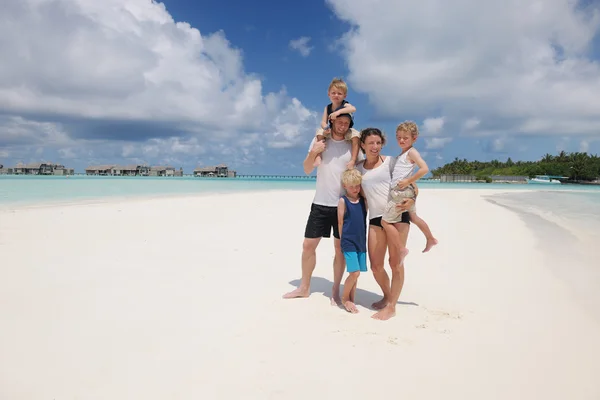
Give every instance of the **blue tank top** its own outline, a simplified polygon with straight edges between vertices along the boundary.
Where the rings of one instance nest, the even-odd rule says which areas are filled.
[[[329,103],[327,106],[327,114],[328,116],[332,113],[338,109],[334,110],[333,107],[332,103]],[[340,108],[344,106],[347,102],[348,103],[346,100],[342,100],[342,102]],[[332,127],[331,122],[332,121],[328,120],[328,125],[330,128]]]
[[[332,103],[329,103],[327,106],[327,115],[328,115],[337,110],[333,110],[333,106]],[[348,103],[346,100],[342,100],[340,108],[344,106],[344,105]]]
[[[345,202],[346,209],[345,211],[341,236],[341,247],[343,252],[367,252],[366,234],[367,226],[366,220],[367,212],[365,205],[364,198],[360,197],[358,203],[352,203],[346,196],[342,196]]]

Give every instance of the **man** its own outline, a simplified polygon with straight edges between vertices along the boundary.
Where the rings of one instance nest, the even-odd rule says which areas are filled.
[[[334,278],[331,303],[341,305],[340,286],[344,271],[345,263],[340,244],[340,235],[338,229],[337,207],[342,191],[341,176],[351,158],[351,142],[344,140],[347,132],[353,125],[351,114],[340,114],[332,123],[332,130],[330,139],[325,142],[313,140],[303,164],[304,172],[308,175],[313,171],[315,159],[320,153],[322,161],[317,168],[316,190],[311,207],[305,230],[302,254],[302,279],[298,288],[282,296],[286,299],[304,297],[309,297],[311,278],[316,265],[316,249],[322,237],[330,237],[331,230],[333,230],[335,255],[333,265]]]

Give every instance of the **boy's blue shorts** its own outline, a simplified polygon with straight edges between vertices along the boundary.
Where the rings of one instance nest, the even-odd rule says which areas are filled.
[[[367,271],[366,256],[366,252],[343,252],[344,257],[346,262],[346,269],[348,273],[353,272],[360,271],[365,272]]]

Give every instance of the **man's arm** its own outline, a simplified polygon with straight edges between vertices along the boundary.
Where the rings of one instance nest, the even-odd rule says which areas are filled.
[[[314,142],[305,159],[303,162],[303,168],[306,175],[310,175],[314,169],[314,162],[317,155],[321,153],[325,150],[325,145],[324,141],[317,141],[314,138]]]
[[[338,228],[339,234],[341,239],[343,227],[343,223],[345,211],[345,204],[344,199],[340,198],[337,209],[338,219]]]

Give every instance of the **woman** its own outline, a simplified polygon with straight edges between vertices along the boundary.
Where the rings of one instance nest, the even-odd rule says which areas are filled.
[[[386,234],[381,224],[381,220],[390,190],[391,177],[390,164],[392,157],[380,155],[381,151],[386,141],[384,134],[378,128],[368,128],[361,131],[360,144],[365,157],[356,167],[362,174],[362,191],[367,200],[369,217],[368,246],[369,260],[374,277],[383,292],[383,299],[372,304],[373,308],[379,310],[372,318],[386,320],[395,315],[396,301],[389,301],[400,294],[404,280],[404,265],[396,262],[397,257],[390,254],[390,265],[392,269],[392,284],[384,267],[384,261],[387,248],[387,239]],[[401,223],[398,228],[401,240],[406,247],[410,221],[408,213],[403,213]],[[409,200],[397,207],[407,209],[415,200]]]

